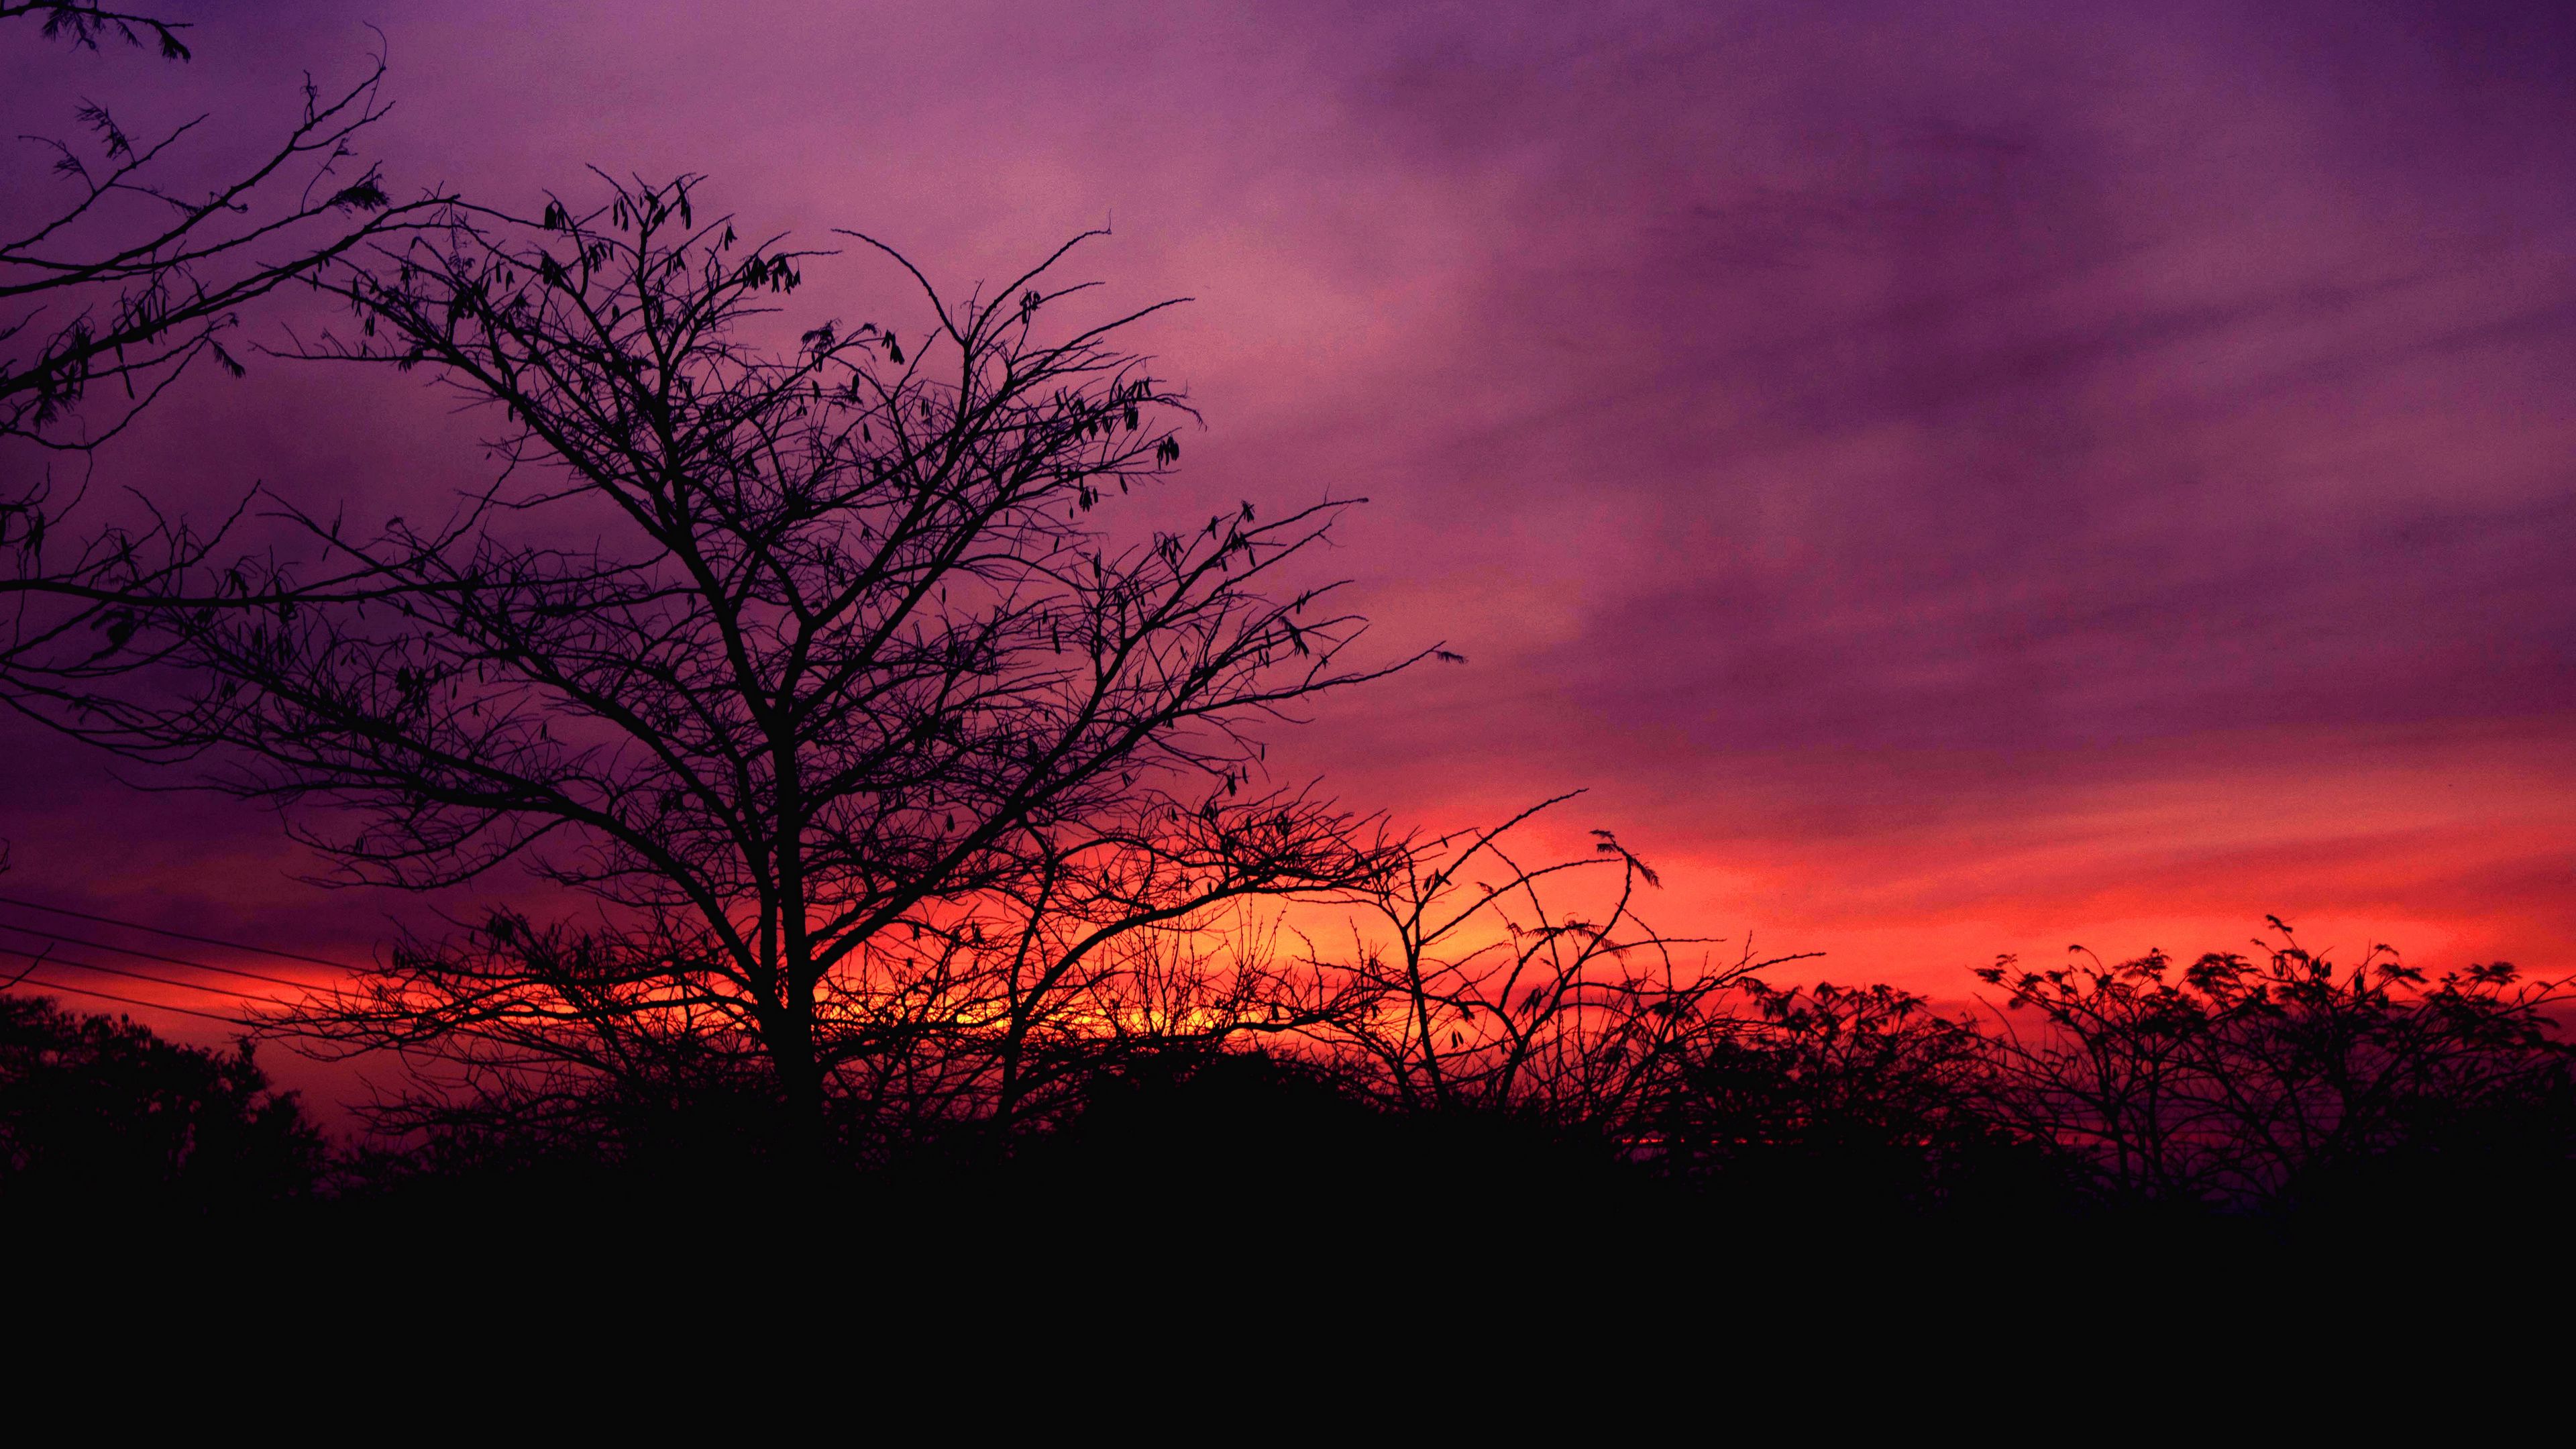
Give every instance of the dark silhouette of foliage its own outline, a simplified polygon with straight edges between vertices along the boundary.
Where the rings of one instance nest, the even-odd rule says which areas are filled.
[[[1383,1192],[1402,1153],[1387,1118],[1324,1069],[1256,1050],[1231,1052],[1182,1046],[1132,1057],[1085,1078],[1079,1105],[1020,1164],[1025,1174],[1044,1181],[1053,1198],[1116,1211],[1181,1216],[1210,1209],[1232,1215],[1248,1208],[1326,1207],[1356,1186]]]
[[[2318,1182],[2390,1153],[2423,1149],[2436,1135],[2563,1094],[2570,1049],[2554,1039],[2546,1012],[2564,985],[2525,983],[2511,964],[2478,965],[2430,979],[2381,945],[2347,969],[2307,952],[2278,918],[2260,957],[2211,952],[2180,971],[2159,951],[2109,967],[2099,962],[2032,973],[2003,961],[1977,975],[2007,991],[2004,1008],[2038,1018],[2034,1030],[2006,1029],[1994,1040],[2003,1118],[2078,1155],[2114,1197],[2145,1202],[2247,1206],[2294,1205]]]
[[[227,1053],[173,1044],[128,1019],[73,1015],[59,1010],[48,997],[0,996],[0,1203],[19,1209],[68,1208],[122,1212],[153,1209],[202,1211],[237,1208],[299,1196],[311,1190],[321,1161],[321,1138],[304,1118],[293,1095],[272,1092],[247,1043]]]
[[[2072,1200],[2074,1184],[2053,1160],[2050,1146],[1994,1114],[1992,1042],[1972,1024],[1941,1016],[1921,997],[1886,986],[1775,988],[1749,976],[1736,983],[1735,1017],[1695,1040],[1663,1081],[1636,1144],[1640,1157],[1669,1176],[1710,1185],[1737,1211],[1808,1219],[2060,1206]]]

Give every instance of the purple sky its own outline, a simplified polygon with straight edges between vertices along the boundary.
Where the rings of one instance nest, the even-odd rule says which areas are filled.
[[[1088,264],[1117,300],[1199,299],[1145,338],[1209,416],[1167,505],[1368,494],[1334,563],[1359,583],[1387,651],[1444,639],[1474,661],[1348,697],[1281,742],[1285,769],[1322,771],[1348,800],[1437,827],[1589,785],[1565,828],[1608,824],[1668,874],[1667,924],[1830,954],[1825,971],[1958,993],[1961,968],[2003,951],[2228,947],[2278,911],[2318,945],[2390,940],[2424,965],[2495,956],[2576,969],[2576,496],[2568,476],[2576,384],[2576,10],[2486,3],[1268,6],[450,3],[434,6],[198,5],[192,66],[0,41],[11,132],[54,128],[72,92],[274,122],[303,71],[349,76],[383,27],[398,110],[380,140],[392,177],[530,207],[583,169],[707,172],[706,197],[761,229],[867,228],[958,285],[1004,274],[1078,228],[1116,219]],[[313,897],[270,821],[223,803],[132,796],[98,762],[14,725],[0,735],[18,894],[310,949],[361,952],[392,901]],[[103,463],[100,481],[212,501],[261,479],[297,496],[398,513],[475,474],[474,424],[415,386],[267,363],[246,383],[197,385]],[[868,316],[885,278],[859,266],[812,270],[816,313]]]

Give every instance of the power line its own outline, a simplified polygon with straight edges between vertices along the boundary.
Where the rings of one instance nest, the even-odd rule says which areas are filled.
[[[50,965],[104,973],[178,989],[196,990],[274,1006],[280,1004],[268,998],[230,988],[187,982],[111,966],[106,966],[65,957],[32,953],[19,948],[0,947],[0,953],[23,957],[38,967]]]
[[[286,1005],[274,999],[229,988],[175,980],[161,976],[54,955],[43,955],[0,945],[0,954],[14,955],[32,962],[29,971],[7,985],[31,984],[46,989],[66,991],[122,1003],[205,1018],[257,1031],[277,1023],[248,1021],[184,1007],[167,1005],[61,983],[51,978],[34,978],[34,970],[49,966],[100,972],[176,989],[196,990],[270,1007]],[[473,1027],[459,1026],[452,1029],[463,1035],[507,1043],[513,1039]],[[308,990],[302,983],[284,983]]]
[[[65,935],[36,928],[0,923],[0,930],[29,935],[52,941],[104,950],[172,965],[302,989],[311,989],[311,984],[249,971],[163,955],[134,948]]]
[[[257,1024],[212,1013],[183,1007],[171,1006],[45,980],[33,983],[46,989],[67,992],[153,1010],[171,1012],[216,1021],[242,1029],[255,1029]],[[27,978],[22,977],[19,984],[26,984]]]
[[[355,974],[357,969],[342,963],[298,953],[185,933],[8,896],[0,896],[0,905],[12,905],[202,944],[215,945],[281,959],[291,959]]]
[[[243,1020],[205,1011],[159,1003],[35,977],[33,971],[49,966],[103,973],[176,989],[194,990],[270,1007],[286,1005],[270,997],[228,988],[178,980],[123,968],[0,945],[0,955],[13,955],[31,962],[27,972],[0,986],[1,990],[27,985],[220,1022],[248,1030],[261,1030],[276,1023]],[[108,950],[174,965],[273,983],[309,992],[315,989],[311,984],[225,968],[0,922],[1,930]],[[461,1035],[512,1044],[513,1038],[469,1026],[456,1026],[453,1030]],[[248,950],[263,949],[135,925],[140,930]],[[119,926],[131,923],[50,907],[34,907]],[[346,970],[350,968],[291,953],[270,953]],[[0,897],[0,904],[33,904]]]

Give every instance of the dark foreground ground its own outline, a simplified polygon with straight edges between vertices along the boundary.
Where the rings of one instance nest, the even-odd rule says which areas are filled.
[[[2107,1202],[2042,1153],[2008,1150],[1938,1164],[1898,1143],[1815,1144],[1745,1152],[1717,1170],[1681,1178],[1527,1121],[1378,1111],[1291,1067],[1246,1057],[1118,1087],[1068,1124],[1002,1158],[981,1150],[930,1152],[878,1169],[791,1173],[739,1142],[707,1141],[627,1163],[563,1160],[387,1170],[281,1194],[106,1192],[104,1179],[13,1193],[6,1212],[20,1292],[38,1298],[166,1288],[234,1295],[291,1292],[370,1318],[392,1303],[417,1316],[515,1303],[512,1313],[584,1312],[606,1306],[776,1302],[870,1314],[1000,1315],[1024,1332],[1073,1331],[1090,1315],[1146,1308],[1186,1315],[1255,1306],[1349,1318],[1357,1332],[1525,1333],[1600,1319],[1624,1333],[1651,1321],[1749,1323],[1773,1314],[1833,1333],[1901,1319],[2049,1323],[2090,1334],[2154,1320],[2234,1333],[2231,1315],[2308,1314],[2335,1302],[2437,1328],[2451,1310],[2426,1305],[2536,1289],[2559,1271],[2549,1244],[2576,1218],[2576,1169],[2526,1129],[2380,1161],[2286,1209],[2235,1211]]]

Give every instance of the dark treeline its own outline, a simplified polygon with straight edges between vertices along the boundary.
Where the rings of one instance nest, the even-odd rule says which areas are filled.
[[[1775,987],[1747,973],[1685,998],[1633,980],[1546,1027],[1548,1071],[1514,1069],[1513,1032],[1496,1028],[1443,1054],[1451,1092],[1430,1093],[1387,1044],[1191,1033],[1104,1035],[1050,1049],[1048,1110],[1001,1124],[986,1103],[925,1118],[855,1094],[834,1101],[831,1161],[820,1171],[780,1135],[776,1087],[746,1080],[654,1094],[602,1079],[544,1102],[450,1084],[434,1113],[416,1088],[400,1100],[405,1133],[328,1153],[292,1097],[272,1093],[251,1055],[172,1046],[130,1023],[70,1014],[23,995],[0,1008],[0,1200],[14,1217],[106,1224],[151,1219],[535,1241],[572,1227],[606,1240],[740,1221],[748,1203],[840,1222],[900,1220],[905,1256],[978,1241],[998,1220],[1050,1222],[1102,1253],[1276,1240],[1284,1230],[1321,1245],[1419,1237],[1465,1253],[1538,1234],[1652,1230],[1665,1252],[1705,1265],[1773,1232],[1810,1244],[1849,1231],[1873,1253],[2082,1227],[2185,1250],[2214,1241],[2333,1244],[2402,1227],[2425,1241],[2576,1206],[2576,1066],[2545,1015],[2553,995],[2498,965],[2428,979],[2382,952],[2346,967],[2309,954],[2284,933],[2262,953],[1982,972],[1997,992],[1984,1013],[1948,1013],[1893,988]]]

